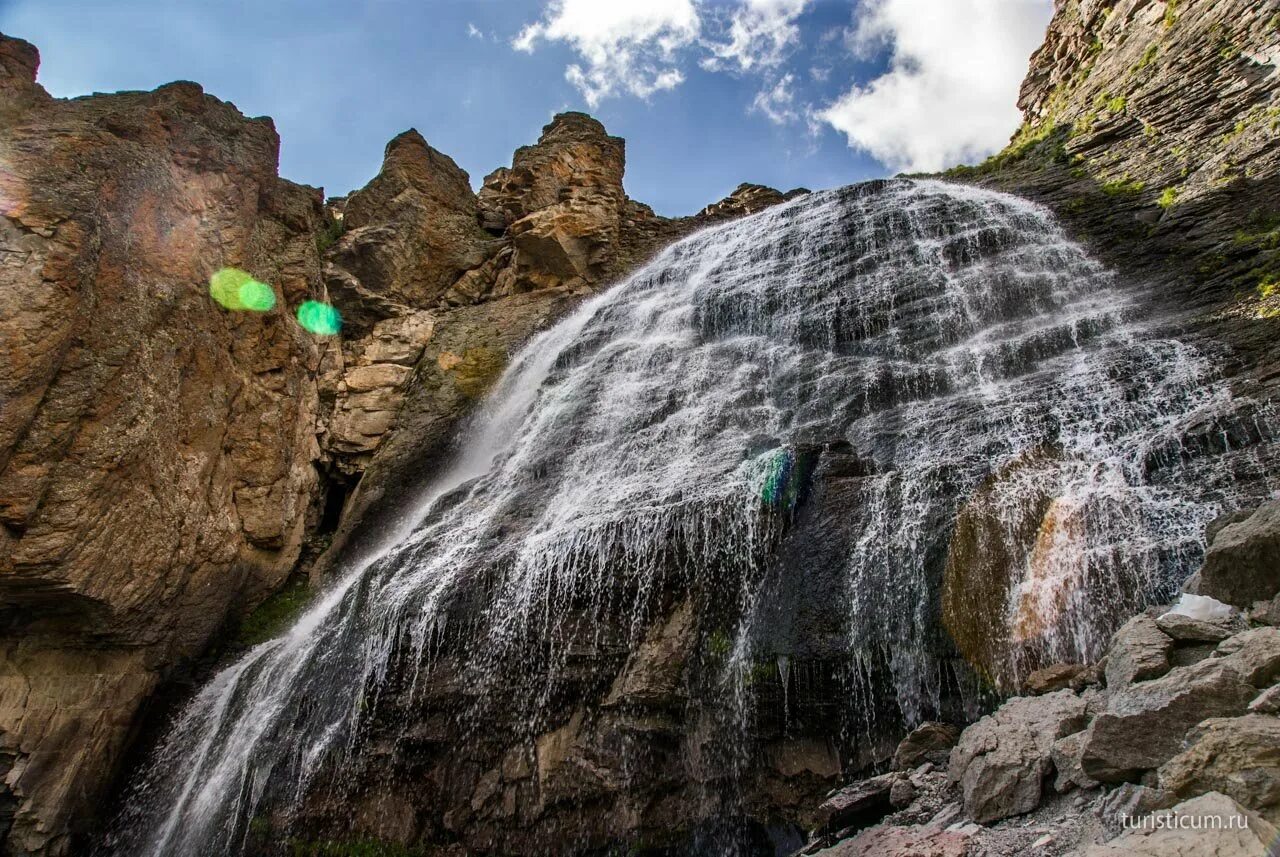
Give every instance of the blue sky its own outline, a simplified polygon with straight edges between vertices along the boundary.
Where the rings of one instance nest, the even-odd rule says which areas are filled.
[[[410,126],[467,170],[475,186],[493,168],[509,164],[513,148],[533,141],[553,113],[567,109],[586,110],[627,141],[626,191],[665,215],[689,214],[748,180],[780,187],[830,187],[908,169],[932,169],[978,158],[1002,146],[1019,121],[1014,103],[1027,58],[1042,37],[1052,0],[366,0],[229,0],[205,3],[153,0],[0,0],[0,31],[33,41],[42,51],[41,83],[56,97],[126,89],[149,89],[175,79],[194,80],[249,115],[271,115],[281,136],[281,175],[338,194],[357,188],[376,174],[386,140]]]

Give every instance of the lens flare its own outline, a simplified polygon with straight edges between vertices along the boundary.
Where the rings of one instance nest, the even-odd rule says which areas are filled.
[[[309,300],[302,303],[297,309],[297,318],[300,325],[306,330],[316,335],[325,336],[336,335],[341,329],[341,317],[339,311],[331,305],[319,301]]]
[[[258,312],[270,311],[275,305],[275,293],[271,286],[255,279],[245,271],[231,267],[221,269],[213,274],[210,279],[210,295],[217,303],[229,310],[246,310]]]

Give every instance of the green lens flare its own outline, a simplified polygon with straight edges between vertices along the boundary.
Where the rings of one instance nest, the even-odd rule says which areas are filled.
[[[270,311],[275,305],[275,294],[273,289],[267,284],[254,280],[250,280],[239,287],[239,299],[246,309],[261,312]]]
[[[221,269],[213,274],[210,279],[210,295],[217,303],[229,310],[246,310],[258,312],[270,311],[275,305],[275,293],[271,286],[256,280],[245,271],[231,267]]]
[[[300,325],[306,330],[314,334],[322,336],[336,335],[341,330],[341,316],[336,308],[323,302],[308,300],[299,306],[297,312],[297,318]]]

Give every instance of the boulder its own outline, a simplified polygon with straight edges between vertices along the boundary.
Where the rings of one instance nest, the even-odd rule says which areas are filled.
[[[1108,843],[1089,847],[1083,857],[1268,857],[1270,848],[1277,835],[1276,828],[1257,814],[1249,811],[1227,796],[1213,792],[1177,804],[1171,809],[1149,816],[1147,823],[1125,821],[1126,825],[1139,824],[1138,828],[1128,830]]]
[[[1098,714],[1088,728],[1081,754],[1081,767],[1085,775],[1102,782],[1117,782],[1135,778],[1143,771],[1157,768],[1180,751],[1184,735],[1194,725],[1209,717],[1232,717],[1243,713],[1257,692],[1241,677],[1235,665],[1224,658],[1211,658],[1190,666],[1177,668],[1159,679],[1137,683],[1110,695],[1106,710]]]
[[[1248,709],[1250,713],[1261,714],[1280,714],[1280,685],[1276,685],[1260,693],[1250,704]]]
[[[1154,619],[1145,614],[1139,614],[1128,621],[1113,635],[1108,653],[1105,672],[1107,688],[1119,691],[1134,682],[1157,678],[1170,670],[1170,656],[1174,641],[1160,629]]]
[[[1273,599],[1280,590],[1280,501],[1272,501],[1261,506],[1246,519],[1223,527],[1216,535],[1207,551],[1200,575],[1199,593],[1248,610],[1256,601]]]
[[[1178,803],[1178,798],[1173,794],[1163,789],[1130,783],[1123,783],[1105,794],[1095,809],[1095,813],[1101,823],[1104,830],[1111,836],[1115,836],[1122,832],[1130,819],[1138,819],[1158,810],[1169,809]]]
[[[863,780],[840,789],[819,806],[815,815],[818,831],[833,832],[852,827],[866,827],[877,822],[893,809],[890,798],[893,785],[901,778],[895,772]]]
[[[1249,714],[1235,718],[1214,718],[1201,723],[1187,735],[1186,749],[1159,768],[1160,786],[1184,799],[1212,790],[1226,795],[1252,810],[1257,811],[1273,823],[1280,823],[1280,718],[1261,714]]]
[[[900,742],[894,754],[893,765],[896,770],[907,770],[916,768],[925,763],[940,765],[945,764],[960,735],[960,730],[953,725],[931,721],[926,721],[917,727]]]
[[[1182,613],[1168,612],[1155,619],[1158,629],[1177,642],[1208,642],[1217,643],[1246,629],[1248,624],[1241,614],[1235,613],[1228,617],[1209,619],[1201,619],[1193,618]]]
[[[1054,742],[1085,727],[1087,716],[1087,702],[1067,689],[1042,696],[1013,698],[992,714],[965,729],[950,757],[949,779],[961,787],[966,814],[976,822],[985,823],[1036,809],[1041,799],[1044,779],[1052,767],[1051,755]]]
[[[1230,638],[1218,647],[1220,653],[1228,653],[1225,658],[1247,682],[1258,688],[1270,687],[1280,676],[1280,629],[1272,627],[1262,627],[1249,630]]]
[[[1082,731],[1061,738],[1054,742],[1051,749],[1051,758],[1056,774],[1054,785],[1056,792],[1063,793],[1075,788],[1088,789],[1098,786],[1098,782],[1084,774],[1080,760],[1084,737],[1086,733]]]
[[[1035,670],[1029,674],[1024,683],[1024,690],[1031,695],[1040,695],[1067,688],[1081,690],[1091,676],[1089,668],[1081,664],[1056,664]]]

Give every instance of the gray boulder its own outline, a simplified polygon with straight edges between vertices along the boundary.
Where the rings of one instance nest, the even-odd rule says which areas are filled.
[[[1280,629],[1272,627],[1260,627],[1238,634],[1219,645],[1219,653],[1226,655],[1223,660],[1231,663],[1245,681],[1257,688],[1265,688],[1275,683],[1280,677]]]
[[[1093,846],[1084,852],[1085,857],[1265,857],[1277,834],[1276,828],[1258,815],[1249,811],[1225,795],[1212,792],[1181,803],[1143,824],[1134,820],[1126,824],[1139,824],[1108,843]]]
[[[1280,718],[1259,714],[1251,714],[1240,717],[1209,719],[1188,733],[1186,749],[1160,767],[1159,778],[1160,786],[1183,798],[1211,791],[1219,792],[1260,813],[1272,823],[1280,823]]]
[[[1186,731],[1201,721],[1213,717],[1233,717],[1244,713],[1257,691],[1243,679],[1231,658],[1213,658],[1185,667],[1178,668],[1161,678],[1135,684],[1109,697],[1107,709],[1095,717],[1085,736],[1081,756],[1081,767],[1085,775],[1102,782],[1117,782],[1134,779],[1143,771],[1156,768],[1180,752]]]
[[[1199,593],[1248,610],[1254,602],[1274,598],[1280,590],[1280,501],[1272,501],[1261,506],[1246,519],[1223,527],[1213,539],[1200,572]]]
[[[1227,617],[1211,619],[1198,619],[1176,612],[1169,612],[1158,617],[1155,621],[1160,630],[1175,641],[1217,643],[1247,629],[1247,623],[1243,616],[1237,613]]]
[[[1142,818],[1157,810],[1168,809],[1178,803],[1178,798],[1167,790],[1130,783],[1124,783],[1106,793],[1097,806],[1095,813],[1108,835],[1114,837],[1123,831],[1126,820]]]
[[[1260,693],[1249,705],[1249,712],[1256,714],[1280,714],[1280,685],[1276,685]]]
[[[1055,741],[1083,729],[1087,720],[1087,702],[1067,689],[1045,695],[1011,699],[995,712],[965,729],[951,754],[948,777],[961,788],[965,813],[974,821],[984,823],[1031,811],[1040,804],[1045,779],[1052,768],[1052,750]]]
[[[1153,618],[1145,614],[1140,614],[1127,621],[1113,636],[1107,657],[1105,673],[1107,686],[1115,690],[1123,689],[1134,682],[1157,678],[1169,671],[1173,640],[1160,629]]]
[[[1054,742],[1051,749],[1051,759],[1057,775],[1054,784],[1055,792],[1064,793],[1074,788],[1089,789],[1097,787],[1099,783],[1086,775],[1082,770],[1080,758],[1086,733],[1082,731],[1068,735]]]

